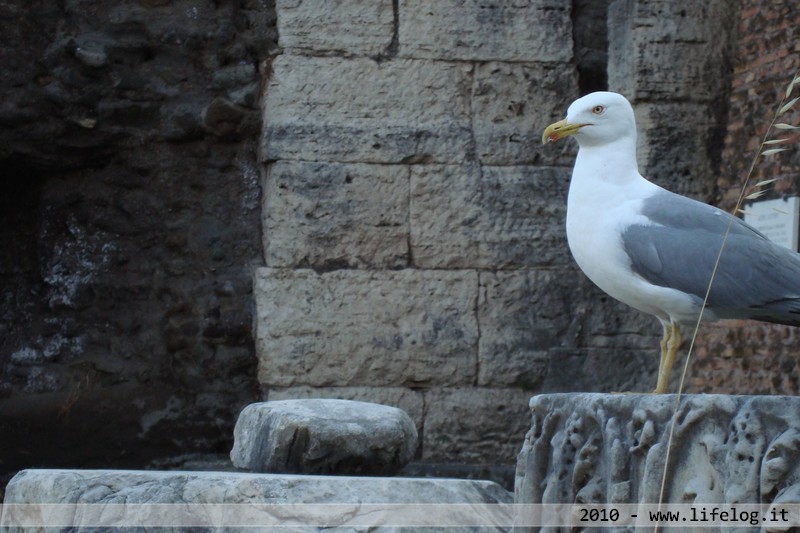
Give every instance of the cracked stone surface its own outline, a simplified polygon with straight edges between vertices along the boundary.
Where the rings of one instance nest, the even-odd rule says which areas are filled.
[[[234,466],[254,472],[321,474],[394,475],[413,458],[417,443],[417,430],[411,418],[401,409],[373,403],[334,399],[297,399],[256,403],[246,407],[239,416],[234,432],[234,445],[231,456]]]
[[[282,531],[303,532],[330,529],[298,525],[288,518],[304,517],[302,509],[284,511],[266,508],[265,504],[321,504],[444,503],[477,504],[511,503],[512,495],[494,482],[450,479],[434,479],[310,476],[238,473],[93,470],[25,470],[16,475],[9,484],[4,503],[35,503],[152,504],[192,504],[202,512],[203,504],[244,504],[238,513],[258,512],[261,520],[290,526]],[[337,529],[335,531],[397,531],[390,526]],[[325,517],[333,528],[346,522],[349,515],[329,516]],[[165,527],[158,530],[167,533],[197,531],[188,527]],[[70,531],[100,531],[100,528],[78,527]],[[462,527],[447,529],[453,533],[475,531]],[[22,528],[9,528],[9,532],[17,533]],[[205,518],[210,520],[218,516],[209,513]],[[242,531],[232,528],[221,531]]]

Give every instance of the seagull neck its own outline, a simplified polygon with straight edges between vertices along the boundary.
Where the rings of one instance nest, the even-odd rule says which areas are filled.
[[[598,145],[582,144],[576,158],[575,169],[592,169],[586,175],[591,176],[593,180],[601,180],[606,183],[623,186],[637,179],[641,179],[636,158],[636,138],[624,137],[614,141]]]

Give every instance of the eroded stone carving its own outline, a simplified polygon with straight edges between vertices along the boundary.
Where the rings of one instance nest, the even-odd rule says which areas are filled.
[[[496,483],[476,480],[330,476],[309,476],[223,472],[183,472],[119,470],[24,470],[11,479],[3,504],[96,504],[87,509],[72,509],[73,515],[68,517],[74,526],[65,530],[87,533],[110,531],[108,527],[95,527],[97,520],[88,519],[88,514],[97,513],[103,523],[123,524],[112,505],[126,504],[136,520],[161,522],[165,527],[125,528],[137,531],[157,530],[162,533],[184,533],[202,531],[279,531],[297,533],[315,533],[319,531],[386,533],[411,530],[392,526],[391,518],[384,524],[379,513],[373,515],[374,526],[356,526],[347,523],[354,516],[353,511],[337,512],[329,511],[321,521],[301,506],[281,508],[284,504],[321,504],[325,505],[352,504],[430,504],[489,505],[510,503],[511,495]],[[37,511],[13,507],[0,516],[0,530],[17,533],[34,529],[15,526],[25,519],[40,523],[43,517],[28,514]],[[151,509],[166,514],[146,516],[147,510],[136,505],[175,504]],[[447,528],[447,533],[472,533],[476,529],[464,526]],[[229,511],[233,526],[209,527],[214,524],[224,524],[223,515]],[[481,531],[508,531],[501,527],[484,527]],[[184,504],[190,504],[189,514],[183,515],[180,510]],[[62,531],[64,528],[42,528],[35,531]],[[413,531],[431,531],[440,529],[418,528]],[[218,504],[239,504],[220,507],[210,512]],[[189,527],[196,522],[203,527]],[[243,529],[240,524],[250,524]]]
[[[531,398],[532,423],[518,459],[515,502],[522,503],[655,503],[659,501],[668,442],[672,433],[663,503],[713,503],[744,504],[800,503],[800,398],[714,395],[684,395],[676,411],[676,395],[551,394]]]

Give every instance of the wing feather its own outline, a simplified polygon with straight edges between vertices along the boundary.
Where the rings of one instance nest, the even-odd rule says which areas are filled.
[[[638,224],[627,227],[622,235],[623,245],[631,263],[632,270],[651,283],[679,290],[701,299],[705,296],[726,228],[731,222],[731,230],[718,266],[708,301],[709,308],[720,318],[753,318],[766,321],[800,325],[800,255],[769,241],[760,233],[737,218],[712,207],[665,191],[645,201],[642,212],[653,224]]]

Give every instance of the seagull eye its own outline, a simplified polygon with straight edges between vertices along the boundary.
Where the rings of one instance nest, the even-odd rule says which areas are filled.
[[[605,109],[605,107],[601,105],[597,105],[592,108],[592,113],[596,115],[599,115],[603,113]]]

